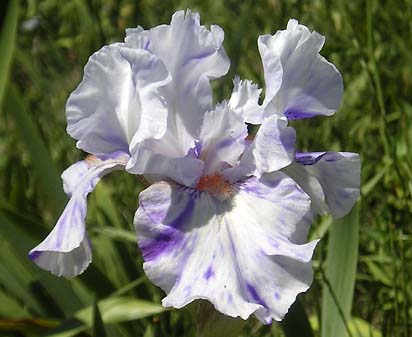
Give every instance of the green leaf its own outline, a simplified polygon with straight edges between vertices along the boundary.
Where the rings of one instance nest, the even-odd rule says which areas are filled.
[[[118,228],[111,227],[107,226],[97,227],[92,230],[95,232],[101,234],[111,239],[116,240],[123,242],[129,243],[136,244],[137,240],[136,233],[134,232]]]
[[[5,108],[10,115],[14,120],[16,128],[20,135],[20,138],[24,143],[28,150],[35,173],[42,189],[48,200],[52,210],[55,216],[59,215],[67,202],[67,198],[63,191],[60,176],[50,156],[46,146],[38,131],[34,122],[28,112],[22,96],[18,91],[16,87],[10,85],[8,88],[5,103]]]
[[[13,55],[15,47],[15,43],[16,39],[18,22],[19,10],[19,1],[15,0],[7,2],[9,3],[3,26],[1,27],[0,44],[0,51],[1,49],[0,58],[0,108],[1,108],[4,95],[12,63]]]
[[[382,337],[382,333],[374,328],[372,325],[365,321],[359,318],[354,317],[350,322],[349,325],[351,331],[353,336],[356,337]]]
[[[70,282],[63,278],[56,277],[36,266],[27,256],[28,251],[35,246],[36,242],[28,233],[26,229],[27,225],[14,223],[6,216],[0,212],[0,248],[2,252],[2,258],[0,262],[0,286],[4,287],[11,296],[24,303],[25,308],[37,315],[51,313],[55,316],[58,311],[62,311],[67,315],[72,313],[83,307],[83,301],[76,294],[73,290],[72,284],[79,283],[74,280]],[[22,318],[28,316],[19,316]]]
[[[96,303],[97,302],[94,302],[93,307],[93,337],[106,337],[106,334],[103,321],[98,307]]]
[[[101,317],[102,321],[105,325],[110,324],[114,324],[139,319],[163,312],[167,310],[160,305],[150,302],[129,297],[111,297],[98,302],[99,311],[102,313]],[[76,321],[71,320],[67,322],[53,332],[47,335],[49,337],[71,337],[81,332],[93,327],[93,306],[89,306],[81,310],[75,314]]]
[[[349,322],[349,330],[350,330],[353,337],[382,337],[382,333],[375,328],[369,323],[362,319],[357,317],[353,317]],[[310,321],[313,328],[313,330],[317,332],[319,330],[318,321],[317,317],[314,315],[310,317]]]
[[[160,305],[150,302],[129,297],[110,297],[98,303],[100,310],[102,313],[102,319],[105,324],[111,324],[133,320],[160,313],[167,310]],[[75,317],[87,324],[90,327],[92,323],[92,307],[88,307],[78,312]]]
[[[23,304],[19,303],[19,301],[14,297],[9,295],[4,291],[0,291],[0,303],[2,304],[0,307],[0,317],[17,318],[25,317],[29,317],[29,314]]]
[[[358,205],[355,205],[351,212],[345,217],[334,222],[330,229],[326,263],[324,277],[323,296],[322,300],[321,337],[345,337],[349,328],[347,323],[350,319],[350,315],[354,291],[358,253],[358,234],[359,228],[358,209]]]

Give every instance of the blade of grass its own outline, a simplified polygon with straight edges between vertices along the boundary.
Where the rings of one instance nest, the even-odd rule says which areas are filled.
[[[45,144],[40,135],[34,122],[29,114],[22,97],[15,86],[10,85],[7,91],[4,107],[14,120],[16,128],[20,135],[20,138],[24,143],[28,150],[35,173],[43,191],[46,196],[52,211],[55,216],[59,215],[67,202],[67,198],[63,191],[60,176],[52,160]]]
[[[58,308],[66,314],[70,314],[78,310],[83,306],[84,300],[79,298],[72,289],[72,285],[75,281],[70,282],[65,279],[55,277],[35,266],[27,256],[27,253],[37,242],[25,231],[23,227],[11,221],[4,214],[0,213],[0,246],[2,253],[2,260],[0,263],[0,285],[4,287],[12,297],[23,302],[28,310],[37,314],[45,315],[54,308]]]
[[[12,62],[16,39],[18,22],[19,10],[19,1],[9,1],[9,3],[4,23],[1,28],[0,43],[0,51],[1,49],[0,58],[0,108],[1,108],[6,87],[9,75]]]
[[[100,312],[96,302],[94,302],[93,307],[93,332],[92,336],[95,337],[105,337],[107,336],[106,333]]]
[[[358,205],[355,205],[351,212],[345,217],[334,222],[330,229],[328,248],[328,255],[326,260],[325,273],[321,267],[321,272],[324,279],[322,306],[322,318],[321,337],[343,337],[350,333],[347,323],[349,321],[354,291],[358,253],[358,232],[359,220]]]
[[[157,304],[129,297],[111,297],[98,302],[99,309],[102,314],[101,318],[105,325],[110,324],[114,324],[144,318],[168,310]],[[76,321],[71,320],[65,323],[55,331],[46,335],[49,337],[71,337],[92,327],[93,321],[93,306],[89,306],[75,314]]]

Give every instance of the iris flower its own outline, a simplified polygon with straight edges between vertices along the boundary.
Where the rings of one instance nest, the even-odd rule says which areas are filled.
[[[141,193],[134,223],[147,277],[167,293],[162,302],[164,306],[180,308],[197,299],[209,300],[218,311],[226,315],[246,319],[253,313],[264,323],[282,319],[298,294],[307,290],[312,281],[311,258],[317,241],[306,243],[307,234],[315,212],[342,215],[351,208],[359,192],[359,162],[355,154],[329,152],[302,154],[295,152],[296,133],[287,123],[291,119],[333,114],[339,106],[342,94],[342,80],[336,68],[318,54],[325,38],[290,19],[287,30],[258,38],[264,68],[266,93],[263,105],[258,104],[261,89],[249,81],[235,78],[231,97],[213,107],[210,80],[225,75],[230,65],[222,45],[224,34],[219,26],[211,26],[210,30],[200,25],[198,14],[180,11],[173,15],[170,25],[161,25],[145,31],[142,27],[127,30],[125,42],[104,47],[92,56],[86,66],[84,79],[67,102],[68,133],[78,140],[77,146],[92,155],[85,160],[75,164],[63,173],[65,190],[71,198],[56,226],[46,239],[29,253],[36,263],[58,275],[73,276],[83,271],[91,260],[90,244],[85,231],[86,197],[103,175],[117,169],[123,169],[133,174],[141,174],[153,184]],[[261,125],[254,139],[248,138],[247,123]]]
[[[199,24],[199,15],[190,13],[179,12],[174,15],[170,25],[162,25],[145,32],[140,28],[127,30],[125,42],[112,44],[104,47],[92,55],[85,67],[83,80],[70,96],[66,104],[67,133],[77,140],[77,147],[90,154],[85,160],[75,163],[62,174],[64,189],[70,200],[54,228],[44,241],[30,251],[29,256],[39,266],[59,276],[73,277],[83,272],[91,261],[91,246],[86,232],[85,223],[87,208],[87,196],[103,176],[114,170],[125,170],[140,174],[148,172],[156,174],[173,167],[174,178],[183,183],[194,180],[195,171],[200,169],[198,163],[188,159],[179,161],[156,154],[156,144],[151,145],[152,140],[169,138],[183,145],[179,147],[170,142],[168,146],[169,155],[177,157],[186,155],[182,149],[188,148],[188,141],[201,122],[203,112],[211,108],[211,87],[209,81],[225,74],[230,66],[222,45],[224,34],[218,26],[212,26],[210,31]],[[171,132],[179,137],[169,137]]]

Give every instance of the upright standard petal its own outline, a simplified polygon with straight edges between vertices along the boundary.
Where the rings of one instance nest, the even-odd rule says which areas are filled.
[[[210,79],[221,77],[228,71],[230,64],[222,45],[224,37],[223,30],[217,26],[211,26],[210,31],[200,24],[199,15],[188,10],[176,12],[173,16],[170,25],[161,25],[146,31],[139,29],[129,30],[125,41],[127,45],[133,48],[144,48],[161,58],[166,65],[174,81],[163,88],[162,92],[166,99],[169,107],[168,126],[169,130],[177,139],[184,152],[186,152],[192,147],[194,139],[198,139],[198,133],[203,117],[204,112],[212,109],[212,90]]]
[[[318,54],[324,43],[325,38],[316,32],[310,32],[307,27],[298,24],[297,20],[290,20],[286,30],[279,31],[272,36],[264,35],[259,37],[258,44],[264,68],[266,87],[266,93],[263,105],[266,115],[278,114],[286,116],[290,119],[308,118],[318,115],[331,115],[339,108],[343,93],[343,83],[342,78],[335,66]]]
[[[102,176],[112,171],[124,169],[128,156],[123,153],[114,153],[110,157],[103,160],[93,156],[88,157],[87,159],[76,163],[69,167],[62,175],[65,191],[71,198],[54,228],[46,238],[39,245],[32,249],[29,253],[30,258],[40,267],[49,271],[58,276],[73,277],[83,272],[92,260],[90,243],[86,233],[85,225],[85,221],[87,209],[87,195],[93,190]]]
[[[351,209],[358,198],[360,193],[360,182],[361,176],[359,155],[355,153],[341,152],[317,152],[313,153],[298,153],[296,156],[296,162],[283,170],[287,174],[292,178],[310,195],[315,211],[321,214],[331,213],[333,217],[338,218],[345,216]]]
[[[295,237],[305,236],[310,222],[310,202],[308,197],[292,180],[282,173],[277,173],[266,179],[251,178],[232,185],[232,194],[229,198],[223,199],[201,191],[163,182],[156,183],[140,194],[140,206],[135,216],[135,225],[138,236],[138,243],[145,260],[144,269],[149,278],[167,293],[167,297],[162,300],[164,306],[180,308],[197,299],[205,299],[211,302],[217,310],[226,315],[247,319],[253,312],[264,323],[282,319],[298,293],[306,291],[312,280],[311,258],[316,242],[300,245],[295,241]]]
[[[259,104],[259,97],[263,89],[259,89],[257,85],[248,80],[242,81],[239,77],[235,77],[233,81],[234,85],[233,91],[229,101],[229,105],[232,110],[240,116],[242,117],[245,122],[253,124],[260,124],[262,121],[264,116],[263,113],[263,108]]]
[[[199,159],[203,160],[205,164],[203,172],[204,175],[212,174],[218,172],[227,167],[231,167],[237,164],[241,156],[245,149],[245,139],[248,134],[246,125],[243,118],[236,113],[229,107],[228,102],[224,102],[217,106],[214,110],[206,113],[202,125],[200,136],[200,140],[196,145],[199,155]]]
[[[149,139],[162,137],[167,127],[167,108],[163,99],[159,93],[159,88],[170,82],[171,78],[163,62],[156,56],[147,51],[128,48],[123,44],[118,43],[104,47],[92,55],[85,67],[83,80],[70,96],[66,106],[67,124],[67,131],[74,138],[78,140],[78,147],[92,154],[107,154],[117,151],[128,152],[132,139],[137,142]]]

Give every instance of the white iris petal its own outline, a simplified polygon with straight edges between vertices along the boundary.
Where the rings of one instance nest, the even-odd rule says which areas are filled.
[[[41,267],[59,276],[73,277],[83,272],[91,261],[91,247],[86,232],[85,220],[87,211],[87,195],[94,190],[95,186],[103,176],[115,170],[123,170],[128,156],[121,153],[116,153],[105,160],[101,160],[95,157],[90,157],[83,161],[78,162],[69,167],[62,175],[64,183],[65,192],[71,197],[67,205],[52,231],[41,243],[30,251],[29,255],[34,262]]]
[[[263,152],[270,148],[277,152],[272,155],[280,161],[285,157],[284,164],[278,163],[279,168],[289,164],[293,155],[293,145],[289,153],[280,150],[284,147],[283,137],[289,137],[289,129],[285,124],[278,125],[278,116],[273,116],[268,123],[259,130],[254,145],[247,146],[245,139],[247,135],[247,127],[241,116],[230,108],[227,102],[223,102],[213,111],[206,113],[201,127],[200,138],[193,155],[204,162],[203,174],[196,186],[183,185],[169,176],[168,182],[157,182],[140,194],[140,205],[134,220],[139,246],[145,259],[144,270],[152,281],[166,291],[167,295],[162,301],[163,305],[180,308],[197,299],[205,299],[211,302],[217,310],[229,316],[247,318],[254,313],[263,323],[269,323],[272,319],[281,320],[299,293],[307,290],[312,280],[311,258],[316,242],[304,244],[311,220],[310,199],[293,180],[280,172],[266,173],[272,171],[273,165]],[[250,176],[258,169],[262,178]],[[252,167],[252,173],[244,174],[244,168]],[[268,126],[272,126],[278,131],[272,132]]]
[[[263,104],[266,116],[277,114],[281,116],[285,115],[290,119],[308,118],[318,115],[331,115],[339,108],[343,93],[343,82],[340,74],[334,65],[321,56],[319,52],[324,43],[325,38],[316,32],[310,32],[307,27],[298,24],[297,20],[290,20],[286,30],[279,31],[272,35],[263,35],[259,37],[258,44],[264,69],[266,88],[265,98]]]
[[[325,214],[330,213],[333,217],[338,218],[345,216],[352,208],[360,194],[361,166],[359,155],[355,153],[341,152],[324,152],[320,153],[312,153],[302,154],[309,157],[311,156],[317,159],[312,163],[308,163],[302,164],[299,160],[283,170],[287,174],[297,182],[305,191],[311,197],[314,210],[320,214]]]

